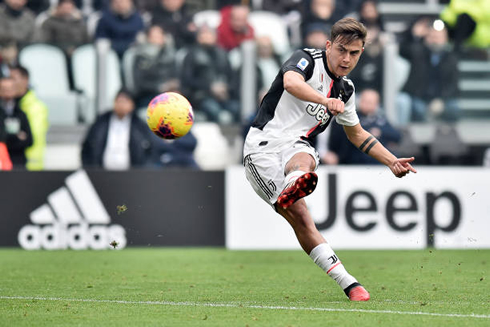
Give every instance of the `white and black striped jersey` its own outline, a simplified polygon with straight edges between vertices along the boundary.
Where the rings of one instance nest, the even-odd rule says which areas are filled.
[[[298,99],[286,91],[283,86],[283,76],[288,71],[294,71],[302,75],[310,86],[326,97],[341,99],[345,104],[344,113],[337,115],[336,120],[339,124],[353,126],[359,123],[355,107],[355,94],[353,82],[346,78],[337,78],[328,70],[325,51],[313,49],[296,50],[289,59],[283,64],[270,89],[263,99],[256,117],[248,134],[245,142],[244,151],[245,156],[251,153],[262,152],[272,152],[281,151],[284,146],[288,146],[297,141],[304,140],[311,144],[315,136],[324,131],[330,122],[332,117],[323,105]]]

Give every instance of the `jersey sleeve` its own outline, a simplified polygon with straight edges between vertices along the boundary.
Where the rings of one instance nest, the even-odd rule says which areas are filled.
[[[302,75],[305,79],[305,81],[310,79],[313,73],[314,67],[314,61],[312,57],[308,53],[303,50],[296,50],[286,62],[282,65],[281,70],[283,74],[289,71],[294,71]]]
[[[358,124],[359,123],[359,119],[356,110],[355,92],[354,90],[352,94],[350,97],[344,107],[344,111],[343,113],[336,116],[336,122],[339,124],[347,126],[354,126]]]

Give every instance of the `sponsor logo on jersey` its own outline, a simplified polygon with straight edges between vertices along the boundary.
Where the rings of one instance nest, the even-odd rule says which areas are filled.
[[[301,58],[297,64],[297,67],[303,71],[305,70],[309,63],[307,59],[303,58],[302,59]]]
[[[321,122],[321,126],[327,123],[331,117],[327,110],[325,106],[318,104],[314,105],[312,104],[308,104],[306,108],[306,112],[310,115],[316,118],[317,121]]]
[[[63,186],[47,196],[47,202],[31,212],[30,219],[33,224],[23,226],[18,233],[18,241],[22,248],[29,250],[46,249],[50,250],[67,249],[107,249],[111,247],[110,242],[115,241],[119,244],[119,249],[124,248],[127,242],[124,228],[120,225],[110,224],[110,217],[88,176],[83,169],[68,176],[65,182],[66,186]]]

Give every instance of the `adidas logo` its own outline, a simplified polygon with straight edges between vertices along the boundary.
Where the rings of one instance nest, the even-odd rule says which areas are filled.
[[[323,84],[318,87],[318,91],[323,92]]]
[[[64,186],[47,196],[47,203],[34,210],[30,215],[30,220],[35,225],[24,225],[18,233],[18,241],[22,248],[29,250],[48,249],[46,250],[73,249],[77,250],[92,249],[100,250],[111,248],[110,244],[114,239],[118,244],[119,249],[124,248],[127,242],[124,228],[119,225],[110,225],[110,217],[88,176],[84,170],[79,170],[66,178]]]

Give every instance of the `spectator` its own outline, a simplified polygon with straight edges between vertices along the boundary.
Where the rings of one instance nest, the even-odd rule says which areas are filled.
[[[218,45],[227,51],[229,51],[239,46],[245,40],[254,40],[254,30],[248,22],[248,16],[250,11],[248,7],[244,5],[234,5],[232,6],[224,7],[221,11],[221,22],[217,30],[217,41]]]
[[[0,4],[0,43],[10,40],[15,41],[18,47],[22,47],[30,43],[34,40],[35,26],[35,16],[30,10],[25,7],[28,0],[5,0],[5,4]]]
[[[60,48],[64,51],[69,59],[75,48],[88,42],[87,28],[81,13],[75,6],[74,0],[59,0],[57,6],[50,12],[49,17],[44,22],[41,27],[40,41],[42,42],[51,44]]]
[[[454,42],[455,50],[460,51],[463,44],[473,47],[486,50],[490,45],[490,1],[486,0],[474,0],[470,3],[466,0],[451,0],[448,6],[441,12],[441,17],[447,25],[449,30],[449,34]]]
[[[318,23],[312,23],[307,25],[306,28],[304,38],[304,47],[308,48],[319,49],[325,49],[326,42],[329,38],[330,31],[327,25],[322,23],[316,22]]]
[[[166,140],[158,138],[155,138],[153,156],[153,162],[155,166],[166,168],[179,168],[200,169],[195,160],[194,155],[194,151],[197,145],[197,140],[191,130],[184,136],[174,140]]]
[[[99,116],[89,130],[82,145],[82,163],[84,167],[102,168],[110,170],[124,170],[136,167],[142,167],[148,164],[151,155],[153,138],[154,136],[144,122],[142,122],[134,112],[135,104],[132,95],[125,89],[119,91],[115,99],[113,111],[110,111]]]
[[[417,21],[413,28],[408,42],[402,42],[400,46],[400,55],[410,61],[411,67],[408,79],[397,99],[399,111],[399,124],[406,125],[410,120],[420,122],[435,118],[451,121],[458,120],[459,108],[456,100],[458,93],[458,82],[459,76],[457,68],[458,56],[449,48],[447,30],[443,27],[436,29],[431,22],[423,18]]]
[[[392,126],[380,112],[380,103],[379,94],[376,90],[366,89],[360,93],[358,104],[358,114],[361,125],[391,151],[393,145],[399,143],[401,139],[401,133]],[[378,164],[378,161],[369,156],[367,156],[350,142],[347,138],[341,126],[333,121],[331,128],[331,132],[328,143],[328,148],[330,152],[322,158],[323,162],[329,164]]]
[[[128,47],[135,41],[138,34],[144,30],[144,24],[142,18],[135,9],[132,0],[111,0],[109,9],[104,10],[101,18],[98,23],[95,34],[95,39],[104,38],[111,40],[112,47],[118,55],[121,58]]]
[[[355,84],[357,92],[366,89],[375,89],[381,96],[383,91],[384,69],[384,54],[383,50],[384,46],[384,42],[379,29],[375,28],[368,29],[367,40],[363,54],[360,58],[356,69],[352,71],[349,77]]]
[[[159,25],[152,25],[147,32],[146,42],[137,46],[134,60],[133,73],[137,104],[138,108],[142,107],[146,107],[153,97],[161,93],[169,91],[178,91],[180,88],[180,83],[176,65],[175,54],[175,50],[173,46],[169,41],[169,36]]]
[[[159,5],[152,12],[152,25],[159,25],[164,30],[171,35],[178,49],[195,43],[195,37],[196,27],[192,20],[193,16],[189,14],[184,0],[160,0]]]
[[[16,89],[16,96],[19,107],[27,116],[31,130],[33,141],[33,145],[26,149],[25,153],[27,160],[27,164],[26,166],[28,170],[44,170],[44,158],[46,147],[46,139],[49,126],[48,117],[48,109],[45,104],[38,99],[34,91],[29,88],[29,74],[26,68],[19,66],[11,68],[11,76],[15,83]]]
[[[257,54],[257,63],[260,75],[260,83],[262,87],[259,91],[259,103],[265,95],[275,79],[280,68],[282,64],[282,61],[280,57],[275,51],[274,46],[270,37],[268,36],[261,36],[256,38]]]
[[[305,40],[309,24],[324,24],[329,31],[332,26],[338,19],[342,18],[336,11],[336,0],[311,0],[308,5],[303,17],[301,27],[302,34],[303,40]]]
[[[5,127],[6,135],[6,144],[14,169],[25,169],[27,160],[26,161],[25,150],[32,145],[33,141],[29,123],[26,114],[19,108],[18,104],[15,100],[16,90],[14,80],[9,77],[0,78],[0,106],[3,113],[3,123]]]
[[[15,41],[11,40],[7,40],[0,43],[0,77],[8,77],[10,74],[10,67],[17,65],[18,57],[18,49]]]
[[[378,4],[377,0],[366,0],[360,3],[358,13],[360,23],[361,21],[365,25],[368,30],[368,35],[370,30],[374,30],[378,32],[378,33],[384,31],[384,25],[381,19],[381,16],[378,10]]]
[[[6,139],[7,135],[5,129],[4,123],[5,119],[5,115],[3,111],[4,110],[0,110],[0,171],[3,170],[11,170],[12,168],[12,164],[8,151],[6,144]]]
[[[184,92],[193,104],[196,114],[207,120],[225,124],[239,121],[240,115],[239,105],[237,93],[239,91],[234,86],[236,82],[226,51],[218,47],[216,41],[216,33],[210,27],[204,26],[199,29],[197,37],[197,45],[193,47],[185,57],[182,69],[182,85],[186,87]]]

